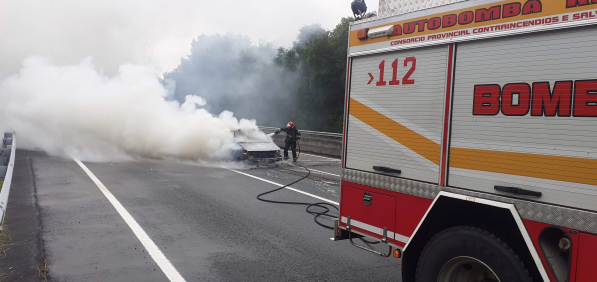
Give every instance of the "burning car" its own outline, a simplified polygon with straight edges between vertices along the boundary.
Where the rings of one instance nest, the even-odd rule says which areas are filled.
[[[268,161],[273,162],[282,160],[282,155],[280,149],[263,131],[256,129],[241,129],[234,131],[234,137],[237,142],[235,147],[233,149],[233,158],[239,160],[246,160],[255,162],[264,161]]]

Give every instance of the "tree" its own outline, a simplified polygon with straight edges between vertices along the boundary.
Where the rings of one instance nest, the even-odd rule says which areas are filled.
[[[223,111],[231,111],[238,118],[256,119],[259,125],[272,125],[279,120],[287,121],[294,114],[295,96],[291,89],[295,89],[298,78],[294,72],[272,63],[278,51],[270,44],[255,44],[246,36],[230,33],[223,35],[202,35],[193,40],[191,44],[191,51],[188,57],[182,58],[179,66],[171,72],[164,74],[164,81],[173,81],[175,85],[174,95],[170,98],[183,103],[188,94],[200,96],[207,102],[204,108],[214,115],[218,115]]]
[[[270,126],[282,126],[289,120],[294,121],[299,128],[319,131],[342,132],[346,70],[346,58],[349,26],[353,18],[344,18],[333,30],[327,31],[317,24],[301,27],[292,48],[286,49],[282,47],[275,49],[269,44],[253,44],[248,37],[230,33],[223,35],[200,35],[191,43],[191,54],[186,58],[182,58],[179,66],[171,72],[164,74],[164,80],[176,82],[173,99],[183,102],[187,95],[199,95],[207,101],[206,109],[216,115],[225,110],[234,112],[237,118],[256,118],[259,125]]]
[[[280,51],[276,59],[283,63],[284,67],[290,70],[295,69],[297,64],[294,53],[298,54],[302,68],[302,73],[297,95],[298,110],[296,119],[302,124],[306,125],[309,129],[334,132],[342,132],[346,74],[346,60],[349,25],[353,18],[343,18],[339,24],[331,31],[325,31],[318,25],[305,26],[301,28],[293,49]]]

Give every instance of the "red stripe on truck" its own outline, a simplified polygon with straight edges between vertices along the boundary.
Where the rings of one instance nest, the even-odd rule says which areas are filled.
[[[451,115],[452,87],[453,74],[454,50],[454,44],[449,44],[448,65],[446,88],[445,107],[444,114],[445,112],[443,130],[442,151],[441,164],[440,168],[441,172],[440,179],[440,185],[445,187],[445,181],[448,167],[447,164],[447,157],[448,145],[447,147],[449,132],[449,120]]]
[[[348,113],[349,97],[350,75],[351,58],[348,58],[347,63],[347,75],[346,79],[345,100],[344,118],[343,137],[343,145],[342,152],[341,165],[343,169],[345,166],[345,158],[346,146],[347,124],[347,119],[349,112]]]

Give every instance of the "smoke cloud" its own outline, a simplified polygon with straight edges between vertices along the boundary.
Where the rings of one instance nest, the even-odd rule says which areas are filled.
[[[138,63],[150,63],[163,72],[171,70],[177,66],[181,57],[188,54],[188,43],[196,36],[203,33],[225,33],[229,31],[245,34],[255,39],[263,38],[282,46],[290,47],[298,29],[307,23],[320,22],[325,28],[331,28],[345,15],[350,14],[350,0],[333,1],[325,0],[280,1],[262,0],[201,1],[191,0],[87,0],[83,1],[63,0],[1,0],[0,5],[0,33],[2,40],[0,47],[0,78],[17,72],[24,58],[31,55],[49,56],[61,64],[75,64],[84,56],[94,56],[95,64],[110,75],[116,74],[120,64],[125,62]],[[375,1],[369,1],[370,10],[374,10]]]
[[[213,113],[218,113],[226,110],[233,111],[237,116],[245,118],[256,119],[259,125],[270,126],[282,126],[294,117],[298,109],[296,96],[301,70],[290,71],[273,62],[279,52],[270,44],[262,42],[255,44],[246,36],[230,33],[223,35],[201,35],[192,41],[190,55],[182,59],[180,65],[172,71],[164,75],[165,82],[174,81],[176,85],[173,98],[181,102],[189,95],[199,95],[207,101],[206,109]]]
[[[205,110],[206,100],[196,95],[186,95],[182,103],[172,98],[174,86],[168,79],[165,84],[159,79],[159,70],[149,65],[124,64],[120,66],[116,75],[108,76],[97,70],[90,56],[76,64],[58,65],[48,58],[34,56],[26,58],[19,72],[0,81],[0,98],[3,102],[0,112],[0,125],[5,131],[14,130],[17,135],[19,148],[40,149],[52,155],[64,156],[73,155],[88,161],[128,160],[137,156],[157,158],[173,158],[191,160],[225,160],[231,158],[229,149],[236,143],[232,131],[242,129],[250,131],[257,128],[255,120],[236,119],[231,111],[223,111],[216,116]],[[262,135],[257,138],[268,138]]]
[[[299,1],[291,3],[260,0],[256,1],[214,1],[208,2],[184,0],[162,1],[69,1],[65,0],[51,1],[9,0],[0,2],[0,33],[4,40],[0,48],[0,130],[17,132],[19,148],[43,150],[53,155],[64,156],[73,155],[88,161],[129,160],[136,157],[173,158],[185,160],[227,160],[235,143],[234,130],[243,129],[254,139],[268,138],[254,132],[256,125],[281,126],[292,120],[304,129],[308,128],[306,121],[300,124],[298,89],[310,83],[304,79],[305,70],[296,53],[292,56],[264,41],[254,42],[247,36],[221,32],[234,31],[289,47],[294,37],[299,43],[314,35],[303,31],[296,37],[297,30],[306,22],[324,21],[324,26],[335,24],[350,4],[318,0]],[[195,35],[208,32],[215,35],[202,35],[189,42]],[[309,113],[310,119],[319,120],[318,115]],[[302,102],[302,108],[309,107],[309,103]]]

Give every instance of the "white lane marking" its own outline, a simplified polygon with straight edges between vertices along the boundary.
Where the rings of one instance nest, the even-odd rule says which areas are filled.
[[[311,170],[313,172],[324,174],[332,175],[338,177],[340,177],[340,175],[335,174],[327,172],[317,170],[310,168],[308,169]]]
[[[100,181],[79,159],[73,157],[74,161],[83,169],[110,202],[128,225],[160,268],[170,281],[178,281],[182,282],[186,281],[174,267],[171,263],[159,249],[157,246],[131,215],[129,213],[113,195]]]
[[[327,202],[335,205],[339,205],[339,203],[334,201],[329,200],[322,197],[299,190],[294,188],[288,187],[285,188],[308,196]],[[232,169],[228,169],[228,170],[247,176],[266,182],[280,187],[284,186],[284,185],[274,182],[255,176],[242,172]]]
[[[307,162],[321,162],[319,163],[324,162],[335,162],[338,160],[303,160],[299,161],[302,163]]]
[[[317,157],[336,161],[342,161],[339,159],[337,159],[326,157],[316,155],[304,153],[300,153],[304,155]]]

